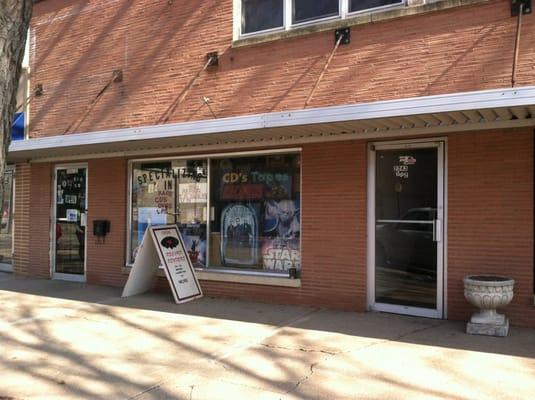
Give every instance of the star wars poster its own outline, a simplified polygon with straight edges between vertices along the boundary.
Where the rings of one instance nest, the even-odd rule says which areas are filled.
[[[262,256],[264,269],[278,271],[287,271],[291,268],[300,269],[301,258],[300,247],[300,210],[297,201],[289,200],[285,200],[275,201],[271,200],[265,202],[264,229],[264,238],[262,248]]]
[[[224,266],[234,266],[253,265],[257,263],[258,226],[258,219],[254,210],[251,206],[233,203],[227,206],[222,212],[221,225],[221,233],[222,237],[221,244],[221,258]]]

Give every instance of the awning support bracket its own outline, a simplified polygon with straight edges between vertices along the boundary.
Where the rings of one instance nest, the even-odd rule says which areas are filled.
[[[20,111],[25,107],[30,104],[32,100],[36,97],[42,96],[44,94],[43,85],[41,84],[37,84],[33,91],[33,93],[24,100],[22,104],[18,105],[17,108],[15,112],[19,112]]]
[[[330,64],[338,48],[342,44],[346,45],[350,43],[350,27],[338,29],[334,32],[335,40],[335,46],[328,58],[323,68],[306,100],[304,104],[304,108],[307,108],[314,94]]]
[[[96,105],[100,100],[109,87],[114,83],[119,83],[123,81],[123,74],[122,70],[118,69],[119,70],[113,70],[112,75],[110,79],[105,85],[97,94],[93,99],[86,109],[81,117],[73,121],[67,128],[62,134],[67,134],[72,131],[76,131],[84,121],[91,111]]]
[[[206,55],[205,63],[202,67],[191,79],[186,86],[179,95],[167,109],[162,116],[158,120],[157,124],[163,124],[167,123],[180,104],[184,101],[193,85],[205,70],[210,67],[215,67],[219,65],[219,56],[217,52],[211,52]]]
[[[520,42],[521,35],[522,19],[522,15],[531,13],[531,0],[512,0],[511,7],[511,15],[517,17],[517,25],[515,38],[513,62],[511,80],[511,87],[515,87],[516,81],[516,75],[518,62]]]
[[[519,16],[519,14],[524,14],[522,15],[531,14],[532,10],[531,4],[531,0],[512,0],[511,3],[511,15],[512,17]]]

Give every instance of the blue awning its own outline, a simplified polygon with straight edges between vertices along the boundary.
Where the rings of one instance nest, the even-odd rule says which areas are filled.
[[[20,140],[24,140],[25,136],[25,116],[23,112],[19,112],[21,113],[15,113],[14,118],[12,125],[11,141]]]

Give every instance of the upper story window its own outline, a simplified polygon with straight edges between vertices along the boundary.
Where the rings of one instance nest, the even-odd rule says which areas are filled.
[[[242,0],[241,33],[245,34],[262,31],[270,30],[276,28],[282,28],[284,25],[284,0]]]
[[[339,0],[316,0],[312,1],[308,0],[292,0],[292,22],[295,24],[302,23],[339,15]]]
[[[288,30],[296,26],[321,22],[326,20],[343,19],[357,13],[366,12],[404,4],[406,0],[278,0],[235,0],[240,20],[239,27],[239,36],[244,36],[275,31]]]
[[[349,12],[359,12],[372,9],[385,7],[385,6],[402,4],[405,2],[398,0],[349,0]]]

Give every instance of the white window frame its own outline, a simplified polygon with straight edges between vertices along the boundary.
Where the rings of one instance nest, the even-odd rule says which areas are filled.
[[[380,11],[387,9],[400,7],[406,5],[408,0],[402,0],[398,3],[352,12],[349,11],[350,0],[339,0],[339,11],[338,15],[315,19],[315,20],[296,23],[293,23],[293,0],[283,0],[283,26],[268,29],[249,33],[242,33],[242,0],[233,0],[233,27],[234,39],[245,38],[255,36],[259,36],[275,32],[281,32],[305,26],[320,24],[336,20],[342,20],[352,16]]]
[[[145,158],[128,159],[127,177],[128,181],[127,190],[127,212],[126,235],[126,267],[133,267],[131,257],[132,211],[133,167],[133,163],[152,161],[179,160],[192,160],[207,159],[208,177],[207,181],[208,187],[207,210],[207,233],[210,233],[211,213],[210,182],[211,180],[211,161],[216,159],[233,157],[267,156],[281,154],[297,154],[301,157],[300,176],[300,210],[302,207],[302,176],[303,172],[302,159],[302,148],[285,148],[279,149],[252,151],[203,154],[197,154],[185,156],[172,156]],[[195,268],[196,271],[215,272],[225,274],[244,275],[288,278],[287,272],[271,272],[270,271],[227,268],[210,266],[208,262],[206,268]],[[209,234],[207,240],[207,261],[209,258]],[[301,250],[302,248],[302,235],[300,235],[299,244]]]

